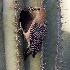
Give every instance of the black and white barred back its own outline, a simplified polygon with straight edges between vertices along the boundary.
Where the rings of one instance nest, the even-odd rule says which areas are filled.
[[[30,30],[30,46],[32,54],[33,59],[34,58],[36,54],[41,48],[43,41],[45,34],[46,36],[47,30],[47,26],[45,22],[43,25],[42,25],[38,23],[36,23],[33,25],[32,26]]]

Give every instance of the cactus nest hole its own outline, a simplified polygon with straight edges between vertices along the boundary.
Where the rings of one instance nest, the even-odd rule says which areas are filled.
[[[24,31],[27,32],[31,24],[33,19],[33,15],[28,11],[30,10],[22,10],[19,15],[20,16],[19,21],[20,23],[21,21],[21,25]]]

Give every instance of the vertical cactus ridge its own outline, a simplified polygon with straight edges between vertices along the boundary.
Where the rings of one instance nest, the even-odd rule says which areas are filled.
[[[5,56],[5,51],[4,42],[4,38],[3,25],[3,2],[4,1],[0,0],[0,70],[6,70],[6,69]]]
[[[17,63],[16,61],[17,66],[17,70],[22,70],[23,69],[24,70],[24,65],[23,61],[24,63],[23,58],[23,50],[22,52],[23,48],[22,49],[23,45],[22,41],[23,43],[23,41],[21,37],[22,33],[21,35],[21,30],[19,30],[20,28],[19,19],[19,15],[24,6],[24,4],[22,0],[18,1],[20,0],[16,0],[14,1],[15,9],[14,7],[15,15],[15,26],[17,27],[15,31],[16,37],[16,47],[17,53],[16,51]]]
[[[16,28],[14,25],[15,20],[14,16],[15,18],[14,11],[14,7],[13,0],[10,1],[4,0],[4,1],[3,5],[4,3],[3,8],[3,21],[4,35],[4,40],[5,44],[4,42],[5,46],[5,54],[6,58],[5,56],[6,60],[6,70],[12,70],[13,67],[13,70],[17,70],[16,61],[17,63],[17,57],[15,56],[17,51],[16,51],[15,47],[16,41],[15,40],[15,36],[16,36],[14,32]]]
[[[62,42],[62,48],[63,46],[62,52],[63,56],[62,54],[62,62],[63,60],[62,69],[65,70],[70,70],[70,65],[69,67],[70,61],[69,63],[70,59],[70,26],[69,28],[70,24],[70,15],[69,17],[70,13],[70,6],[69,8],[70,4],[70,1],[68,0],[67,1],[63,0],[62,1],[60,0],[61,12],[62,17],[61,20],[62,24],[63,22],[61,30],[63,31],[62,36],[63,41]]]
[[[18,28],[19,24],[18,21],[19,15],[18,15],[20,11],[22,6],[20,5],[22,5],[21,2],[22,4],[21,0],[20,1],[16,0],[12,0],[10,1],[4,0],[3,14],[3,23],[4,33],[5,47],[5,54],[6,58],[5,56],[6,60],[6,70],[13,70],[11,69],[15,70],[19,70],[24,69],[23,64],[22,56],[21,51],[22,53],[20,45],[22,46],[20,42],[22,41],[19,41],[19,36],[20,38],[18,31],[19,26]]]
[[[56,69],[61,70],[62,68],[62,48],[63,50],[62,45],[62,35],[61,37],[62,32],[61,27],[62,29],[61,17],[61,13],[60,0],[58,0],[57,3],[58,15],[58,22],[57,20],[58,28],[58,32],[57,43],[58,41],[57,46],[57,52],[56,59],[55,70],[58,70]]]
[[[57,55],[56,59],[57,57],[56,65],[56,69],[54,70],[58,69],[59,70],[69,70],[70,68],[69,66],[70,62],[69,63],[70,59],[69,61],[70,57],[69,55],[70,53],[70,47],[69,49],[70,44],[68,43],[70,43],[69,39],[70,41],[69,35],[70,37],[69,32],[70,34],[69,24],[70,26],[69,21],[70,23],[69,19],[69,15],[68,17],[70,11],[69,4],[70,6],[70,2],[68,1],[62,0],[58,0],[58,10],[59,14],[58,12],[59,19],[58,26],[58,35],[59,33],[58,38],[58,42],[57,49],[58,47],[57,51]]]
[[[20,44],[18,32],[18,27],[19,29],[18,24],[19,26],[18,17],[18,11],[19,13],[18,8],[19,8],[20,11],[22,9],[18,7],[19,4],[18,0],[15,0],[14,2],[15,8],[14,6],[15,16],[15,23],[16,27],[17,27],[15,31],[16,35],[15,39],[16,37],[16,45],[17,53],[16,51],[17,63],[16,61],[17,66],[17,70],[21,70],[21,65],[22,67],[21,62],[21,55],[19,50]]]

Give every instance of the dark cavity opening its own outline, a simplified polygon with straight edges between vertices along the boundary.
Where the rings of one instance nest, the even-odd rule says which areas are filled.
[[[31,24],[33,19],[33,15],[28,11],[30,10],[23,10],[21,11],[19,17],[20,15],[19,22],[21,22],[21,25],[24,31],[27,32]]]

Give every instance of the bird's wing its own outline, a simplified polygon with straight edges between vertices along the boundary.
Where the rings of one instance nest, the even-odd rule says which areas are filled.
[[[44,23],[44,25],[40,25],[39,23],[36,23],[31,27],[30,32],[30,46],[32,51],[32,55],[34,58],[36,54],[40,49],[41,48],[44,37],[47,31],[47,27]]]

